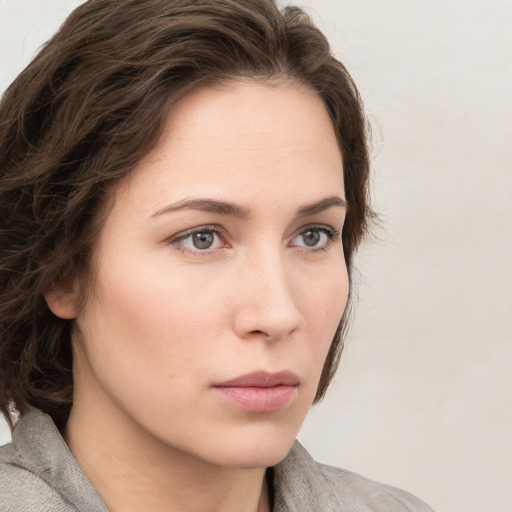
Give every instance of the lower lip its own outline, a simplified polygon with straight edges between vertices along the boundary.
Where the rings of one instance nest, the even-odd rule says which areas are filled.
[[[257,413],[267,413],[277,411],[283,409],[291,402],[295,395],[297,386],[283,385],[268,387],[254,387],[250,386],[238,387],[214,387],[213,391],[222,398],[236,406],[246,411]]]

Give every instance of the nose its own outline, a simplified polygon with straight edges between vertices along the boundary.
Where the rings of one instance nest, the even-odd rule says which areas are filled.
[[[282,257],[277,254],[267,254],[254,257],[240,265],[241,269],[236,278],[238,282],[235,306],[234,330],[240,339],[254,339],[259,338],[268,341],[276,341],[288,338],[304,325],[304,319],[300,309],[300,287],[290,277]]]

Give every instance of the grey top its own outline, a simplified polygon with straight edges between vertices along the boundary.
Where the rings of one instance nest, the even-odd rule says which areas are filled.
[[[0,512],[109,512],[104,503],[77,463],[50,417],[35,409],[20,418],[13,432],[13,442],[0,448]],[[392,487],[378,483],[344,470],[316,463],[299,443],[295,442],[288,456],[271,470],[275,512],[432,512],[431,508],[410,494]]]

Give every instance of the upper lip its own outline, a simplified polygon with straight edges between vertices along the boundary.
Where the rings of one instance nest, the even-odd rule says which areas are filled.
[[[278,386],[280,385],[295,386],[299,384],[299,379],[292,371],[283,371],[274,373],[270,373],[265,371],[258,371],[233,378],[223,382],[215,384],[214,387],[260,387],[262,388]]]

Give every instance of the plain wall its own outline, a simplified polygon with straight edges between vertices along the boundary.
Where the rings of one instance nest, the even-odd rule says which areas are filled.
[[[439,512],[512,512],[512,301],[510,297],[512,288],[512,2],[508,0],[311,0],[295,3],[306,7],[328,36],[339,58],[347,65],[360,88],[374,131],[374,204],[383,221],[376,240],[362,249],[356,261],[360,300],[337,378],[324,403],[314,408],[299,437],[318,460],[357,471],[369,477],[402,487],[422,497]],[[67,0],[0,0],[0,91],[6,87],[79,1]],[[0,426],[0,442],[9,440],[6,426]]]

